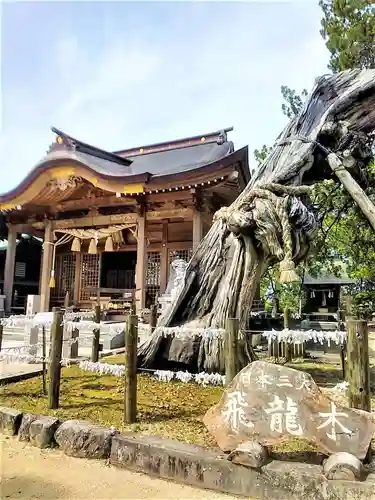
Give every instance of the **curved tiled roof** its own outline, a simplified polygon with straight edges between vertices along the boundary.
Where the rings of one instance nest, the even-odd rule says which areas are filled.
[[[21,184],[11,191],[0,195],[0,203],[9,202],[30,186],[36,179],[54,169],[75,165],[80,168],[81,175],[91,181],[94,177],[105,180],[107,184],[121,182],[125,184],[146,183],[153,178],[160,180],[165,177],[196,171],[205,167],[210,166],[224,159],[229,160],[230,155],[236,156],[233,143],[227,140],[226,130],[209,134],[205,137],[199,139],[195,137],[158,145],[132,150],[111,153],[82,142],[56,129],[52,129],[58,136],[57,140],[50,150],[32,169]],[[246,182],[249,175],[247,164],[243,173]],[[240,149],[242,157],[247,157],[244,151]],[[125,156],[128,151],[131,157]]]

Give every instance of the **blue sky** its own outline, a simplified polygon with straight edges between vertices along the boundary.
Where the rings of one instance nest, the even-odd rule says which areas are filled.
[[[2,4],[1,50],[1,81],[2,113],[0,147],[1,193],[16,186],[42,157],[54,138],[49,126],[55,126],[84,141],[109,150],[114,150],[208,132],[230,126],[235,126],[230,136],[237,148],[248,144],[251,151],[265,143],[272,143],[285,124],[281,109],[280,86],[284,84],[296,89],[311,88],[315,77],[327,72],[328,53],[319,34],[321,13],[317,1],[297,0],[293,2],[151,2],[7,2]]]

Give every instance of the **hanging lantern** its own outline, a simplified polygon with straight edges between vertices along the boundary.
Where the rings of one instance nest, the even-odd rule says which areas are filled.
[[[73,252],[80,252],[81,250],[81,240],[77,237],[76,236],[73,240],[71,248],[72,253]]]
[[[332,290],[330,290],[328,296],[329,298],[333,298],[334,295]]]
[[[97,254],[97,248],[96,241],[95,239],[91,239],[90,242],[88,252],[90,254]]]
[[[315,292],[313,289],[310,295],[311,298],[315,298]]]
[[[108,236],[106,240],[105,245],[104,251],[107,252],[113,252],[114,250],[113,241],[112,236]]]

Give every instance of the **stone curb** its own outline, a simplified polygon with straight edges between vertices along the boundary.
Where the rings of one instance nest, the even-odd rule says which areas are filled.
[[[51,438],[50,446],[55,446],[57,441],[65,454],[82,458],[109,458],[111,465],[192,486],[245,497],[252,497],[264,500],[340,500],[375,500],[375,473],[370,473],[364,482],[326,480],[323,474],[321,466],[295,462],[272,461],[258,470],[248,468],[228,461],[225,454],[172,440],[126,432],[112,436],[108,428],[100,427],[85,421],[73,421],[57,422],[57,418],[55,423],[54,434]],[[9,435],[17,435],[22,427],[22,418],[29,419],[31,414],[24,414],[10,408],[0,407],[0,432]],[[38,416],[40,421],[47,417]],[[61,442],[65,435],[66,442]]]
[[[37,369],[29,372],[22,372],[14,374],[0,378],[0,385],[4,385],[17,382],[24,380],[25,380],[39,376],[41,376],[43,372],[41,369]]]

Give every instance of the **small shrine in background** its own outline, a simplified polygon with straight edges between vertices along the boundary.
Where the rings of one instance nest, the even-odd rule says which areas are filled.
[[[112,152],[105,151],[78,140],[56,129],[52,129],[57,139],[42,160],[33,168],[21,184],[11,191],[0,196],[0,210],[5,216],[8,227],[8,244],[4,266],[3,291],[6,298],[6,311],[11,312],[14,284],[15,254],[18,234],[25,233],[44,239],[39,279],[40,311],[48,311],[53,306],[63,305],[68,295],[70,304],[80,308],[90,308],[99,301],[107,313],[108,319],[120,319],[130,301],[138,312],[154,303],[157,297],[166,292],[171,263],[176,260],[189,261],[196,247],[211,225],[213,215],[218,209],[231,203],[249,182],[248,147],[237,150],[227,136],[229,129],[167,142]]]

